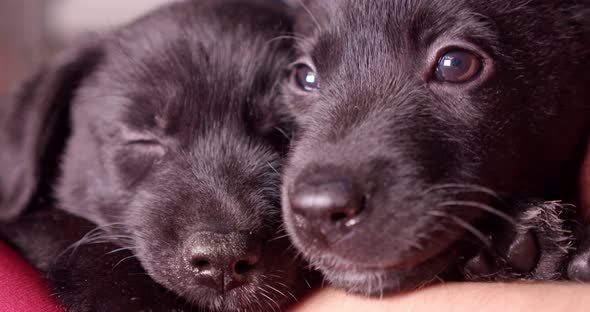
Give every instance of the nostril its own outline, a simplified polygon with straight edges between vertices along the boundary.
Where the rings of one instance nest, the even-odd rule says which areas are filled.
[[[333,224],[339,225],[343,225],[350,228],[356,225],[360,222],[360,218],[358,217],[365,208],[365,202],[366,198],[362,197],[358,203],[358,204],[351,207],[345,207],[341,212],[335,212],[330,215],[330,219]]]
[[[234,272],[239,275],[245,275],[252,271],[255,265],[255,262],[254,264],[249,262],[248,260],[239,260],[241,261],[237,261],[234,266]]]
[[[232,265],[231,270],[233,270],[234,278],[241,280],[252,272],[257,265],[259,260],[258,253],[251,253],[241,257],[235,260]]]
[[[211,263],[207,259],[199,257],[196,257],[191,260],[191,262],[192,266],[200,271],[207,270],[211,268]]]
[[[332,217],[330,217],[333,222],[338,223],[336,222],[341,222],[349,218],[349,215],[345,213],[335,213],[330,216]]]

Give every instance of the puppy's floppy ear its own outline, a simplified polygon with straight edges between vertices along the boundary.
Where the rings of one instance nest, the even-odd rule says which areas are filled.
[[[21,84],[16,91],[4,98],[0,98],[0,220],[6,220],[17,216],[27,205],[36,191],[40,181],[40,174],[44,166],[53,166],[57,164],[45,164],[41,163],[51,148],[51,143],[55,138],[59,124],[64,122],[63,115],[68,112],[69,105],[81,81],[89,74],[99,61],[102,51],[97,41],[88,41],[82,42],[58,55],[55,59],[45,65],[30,79]]]

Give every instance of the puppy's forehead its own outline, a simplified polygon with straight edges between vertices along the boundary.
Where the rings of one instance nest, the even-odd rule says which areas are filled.
[[[487,16],[481,13],[489,11],[489,6],[483,2],[462,0],[452,1],[420,0],[392,1],[383,0],[371,1],[339,0],[317,5],[316,10],[323,10],[324,15],[317,14],[313,17],[303,19],[303,23],[319,25],[310,40],[305,41],[299,46],[300,50],[309,55],[320,64],[324,62],[333,63],[334,56],[349,59],[357,58],[370,59],[382,62],[387,60],[390,64],[393,59],[404,58],[425,48],[441,37],[470,40],[493,48],[496,42],[496,34],[493,25]],[[313,11],[304,15],[314,15]]]
[[[138,127],[161,127],[171,120],[178,126],[184,125],[188,128],[196,128],[206,120],[224,122],[240,117],[245,104],[269,92],[288,60],[288,45],[274,38],[289,30],[290,23],[284,16],[251,6],[213,4],[213,1],[196,1],[177,5],[147,17],[117,32],[107,43],[108,54],[106,64],[103,68],[103,74],[113,81],[104,82],[109,86],[109,92],[124,96],[129,100],[128,119],[129,123]]]

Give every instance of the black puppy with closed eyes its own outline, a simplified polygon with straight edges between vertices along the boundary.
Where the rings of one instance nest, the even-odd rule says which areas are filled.
[[[277,88],[291,59],[291,42],[280,37],[291,30],[292,20],[284,7],[264,1],[181,1],[158,10],[132,24],[68,50],[44,68],[1,107],[0,162],[0,218],[15,218],[27,205],[40,207],[35,198],[54,197],[59,208],[94,223],[99,229],[85,238],[87,242],[102,242],[116,244],[132,252],[153,280],[197,307],[218,311],[256,310],[261,311],[280,309],[304,284],[301,265],[289,249],[289,240],[280,234],[279,173],[286,143]],[[83,253],[83,247],[63,251],[66,257],[73,251],[71,284],[59,280],[68,269],[69,262],[61,260],[56,271],[55,248],[64,250],[63,239],[79,236],[80,230],[72,230],[72,235],[55,233],[53,242],[37,239],[60,229],[59,225],[76,227],[75,219],[48,212],[47,225],[43,225],[43,216],[36,215],[19,223],[4,227],[8,237],[52,278],[58,295],[68,292],[71,310],[102,310],[123,309],[113,297],[133,296],[119,293],[118,282],[112,282],[112,297],[103,288],[110,283],[100,280],[86,289],[76,282],[87,284],[87,278],[99,277],[88,264],[88,257],[96,257],[98,271],[118,263],[98,256],[109,252],[105,246]],[[76,298],[67,287],[83,289],[78,296],[105,294],[91,298]],[[134,308],[146,308],[146,302]]]
[[[590,7],[587,1],[423,0],[330,0],[326,1],[292,1],[301,4],[299,27],[299,59],[293,66],[292,81],[284,87],[285,98],[299,127],[284,177],[283,196],[284,221],[296,247],[336,286],[372,295],[388,291],[413,288],[445,274],[455,264],[466,266],[467,275],[476,278],[499,272],[506,278],[562,279],[573,242],[572,225],[567,222],[571,209],[556,200],[575,203],[576,177],[590,124]],[[497,252],[477,255],[468,241],[473,239]],[[571,278],[577,279],[590,264],[577,260]]]

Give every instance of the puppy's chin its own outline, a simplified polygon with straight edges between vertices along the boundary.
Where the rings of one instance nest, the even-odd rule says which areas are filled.
[[[216,311],[221,312],[244,311],[258,311],[265,312],[278,311],[293,299],[289,297],[279,296],[270,293],[271,289],[267,287],[256,287],[253,285],[250,287],[245,287],[238,289],[234,289],[222,295],[206,289],[202,289],[193,293],[185,294],[185,300],[189,302],[200,311]]]
[[[334,256],[323,256],[320,261],[314,261],[313,266],[324,274],[326,280],[330,282],[334,287],[344,289],[350,292],[372,297],[379,296],[386,294],[414,290],[422,287],[436,281],[443,280],[453,277],[458,273],[453,270],[458,266],[454,265],[460,261],[460,256],[463,246],[455,244],[447,249],[429,258],[422,262],[405,267],[377,267],[368,269],[364,263],[354,263],[346,261]]]

